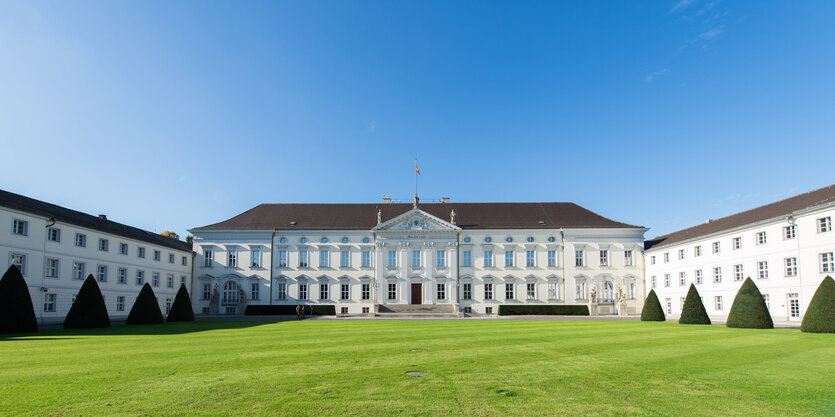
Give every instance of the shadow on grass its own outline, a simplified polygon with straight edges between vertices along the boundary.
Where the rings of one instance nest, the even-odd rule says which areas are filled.
[[[0,334],[0,341],[24,340],[28,341],[35,340],[45,341],[74,339],[79,338],[71,336],[120,336],[143,335],[174,335],[216,330],[242,329],[275,323],[274,321],[196,321],[192,322],[182,322],[146,325],[116,325],[106,328],[80,329],[52,329],[42,330],[36,333],[16,334]]]

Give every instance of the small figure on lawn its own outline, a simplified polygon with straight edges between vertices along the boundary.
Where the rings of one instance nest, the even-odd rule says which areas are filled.
[[[297,319],[302,319],[302,307],[299,303],[299,305],[297,305],[295,311],[296,309]]]

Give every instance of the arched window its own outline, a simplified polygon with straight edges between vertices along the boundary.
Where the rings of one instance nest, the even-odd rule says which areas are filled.
[[[237,283],[233,281],[228,281],[223,285],[222,300],[222,304],[236,304],[240,303],[240,293],[239,288]]]

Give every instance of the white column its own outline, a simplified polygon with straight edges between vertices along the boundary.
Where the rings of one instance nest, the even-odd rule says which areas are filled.
[[[409,262],[410,250],[406,242],[402,242],[400,245],[401,254],[400,255],[401,262],[400,263],[401,277],[399,285],[400,288],[399,295],[400,302],[406,304],[410,303],[409,297],[411,291],[409,279],[408,275],[410,266]]]
[[[375,280],[374,285],[376,293],[375,296],[378,304],[383,304],[386,296],[386,292],[384,275],[386,258],[383,242],[376,242],[375,259],[375,275],[374,273]]]
[[[458,247],[457,242],[449,242],[449,262],[448,267],[450,272],[450,276],[448,292],[449,302],[452,304],[457,304],[458,297],[457,293],[459,284],[458,279]]]
[[[426,275],[423,281],[424,303],[429,304],[435,304],[436,302],[433,289],[434,267],[433,259],[435,246],[434,242],[426,242],[424,245],[424,249],[427,253],[424,257],[426,261],[425,270]]]

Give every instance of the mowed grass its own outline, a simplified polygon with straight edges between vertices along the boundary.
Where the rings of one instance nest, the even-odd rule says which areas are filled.
[[[835,334],[805,334],[795,330],[728,329],[722,326],[689,326],[663,322],[515,321],[373,321],[201,322],[144,326],[120,326],[94,331],[44,331],[34,335],[0,337],[0,415],[367,415],[677,415],[741,416],[762,415],[835,415]],[[420,378],[404,375],[410,370],[428,373]]]

